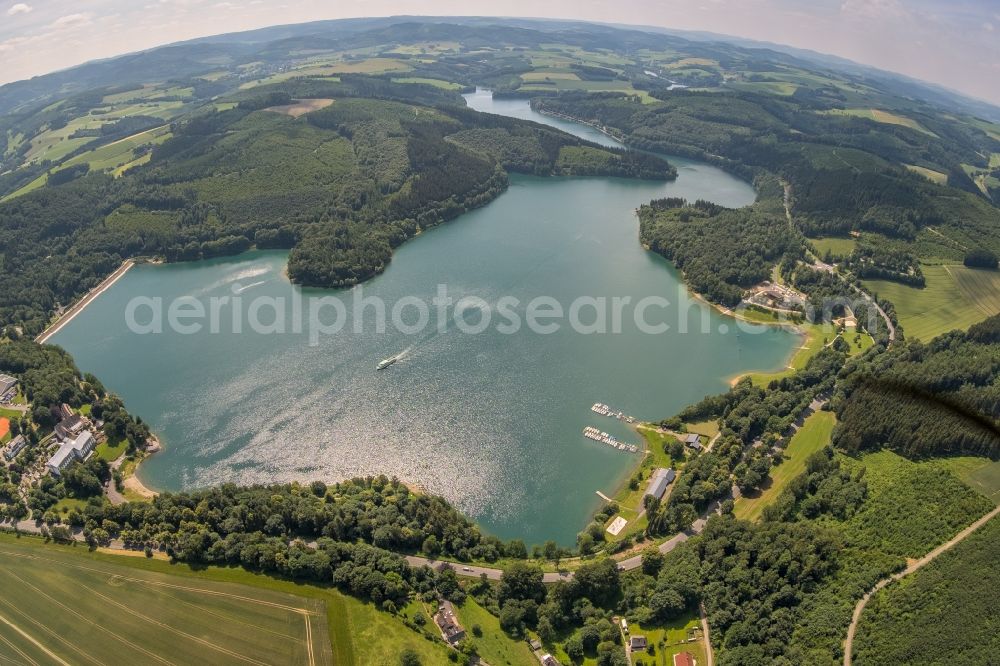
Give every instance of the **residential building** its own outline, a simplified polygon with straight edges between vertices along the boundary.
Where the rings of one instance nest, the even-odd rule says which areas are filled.
[[[18,384],[18,380],[10,375],[0,374],[0,401],[6,402],[13,398],[14,390]]]
[[[71,464],[76,461],[83,461],[90,455],[96,446],[96,441],[90,431],[82,431],[75,439],[64,441],[48,461],[47,466],[49,470],[54,476],[58,476]]]
[[[446,641],[453,646],[463,639],[466,634],[464,629],[459,622],[455,614],[453,606],[450,601],[442,600],[436,613],[434,619]]]
[[[9,443],[4,452],[4,456],[7,461],[11,461],[26,447],[28,442],[22,435],[18,435]]]
[[[631,636],[629,643],[629,647],[631,651],[645,650],[648,645],[646,637],[641,635],[639,636]]]
[[[692,654],[688,652],[679,652],[674,655],[673,660],[673,666],[695,666],[696,662]]]
[[[701,448],[700,438],[698,434],[694,433],[689,433],[683,438],[683,442],[689,447],[695,450],[700,450]]]
[[[541,664],[544,666],[561,666],[559,662],[550,654],[546,654],[541,657]]]
[[[644,494],[653,496],[657,499],[661,499],[670,483],[674,480],[676,475],[674,469],[661,468],[657,468],[651,476],[646,490]]]

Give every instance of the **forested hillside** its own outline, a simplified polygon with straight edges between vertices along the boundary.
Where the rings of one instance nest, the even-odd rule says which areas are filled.
[[[18,326],[25,335],[41,331],[56,305],[66,305],[113,270],[125,257],[160,256],[170,261],[199,259],[240,252],[249,248],[292,248],[288,274],[301,284],[331,287],[355,284],[385,269],[394,248],[416,233],[490,201],[507,187],[507,170],[549,175],[610,175],[665,179],[675,176],[665,161],[642,154],[605,149],[535,123],[489,116],[451,106],[430,107],[358,96],[372,94],[442,101],[431,86],[394,85],[381,80],[369,85],[364,77],[356,77],[350,90],[340,83],[334,92],[354,94],[299,118],[267,110],[267,104],[288,102],[291,97],[270,92],[242,97],[239,106],[221,111],[211,110],[173,124],[171,137],[152,148],[148,163],[119,178],[91,174],[37,190],[0,204],[0,243],[4,248],[0,295],[0,326]]]
[[[927,344],[916,342],[897,347],[857,367],[838,383],[838,392],[833,402],[839,421],[833,435],[834,443],[845,450],[855,452],[886,447],[908,457],[966,454],[995,458],[1000,456],[1000,387],[1000,317],[994,317],[970,328],[967,333],[955,332],[939,337]]]

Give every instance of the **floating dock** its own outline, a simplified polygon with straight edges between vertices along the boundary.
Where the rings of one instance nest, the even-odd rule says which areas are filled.
[[[600,442],[621,451],[631,453],[637,453],[639,449],[636,445],[630,444],[619,440],[613,436],[592,426],[588,426],[583,429],[583,435],[588,438],[595,441]]]
[[[619,410],[615,410],[608,405],[603,403],[595,403],[591,408],[592,411],[603,416],[615,418],[628,423],[634,423],[635,419],[632,417]]]

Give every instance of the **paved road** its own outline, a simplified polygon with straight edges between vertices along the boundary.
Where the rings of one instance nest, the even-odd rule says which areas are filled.
[[[881,580],[868,592],[859,601],[855,607],[848,630],[844,646],[844,666],[852,666],[853,643],[857,626],[866,605],[873,595],[889,584],[913,573],[923,567],[979,529],[994,517],[1000,513],[1000,506],[996,508],[967,527],[950,540],[939,546],[918,560],[913,562],[903,570]]]

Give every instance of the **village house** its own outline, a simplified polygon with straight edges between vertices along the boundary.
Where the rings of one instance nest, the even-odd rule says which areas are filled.
[[[629,646],[630,650],[634,652],[635,651],[646,650],[648,645],[647,640],[645,636],[638,635],[630,637]]]
[[[701,448],[700,437],[697,433],[688,433],[683,439],[684,444],[696,451],[700,451]]]
[[[93,451],[96,446],[96,441],[90,431],[83,431],[74,439],[64,441],[48,461],[47,467],[51,474],[58,476],[73,462],[85,460]]]
[[[687,652],[679,652],[674,655],[673,660],[673,666],[696,666],[696,661],[691,653]]]
[[[438,610],[434,617],[435,622],[441,631],[443,636],[448,643],[453,646],[462,640],[466,634],[464,629],[459,622],[455,614],[453,604],[447,600],[441,600]]]
[[[541,657],[541,664],[544,666],[561,666],[559,662],[550,654],[546,654]]]

